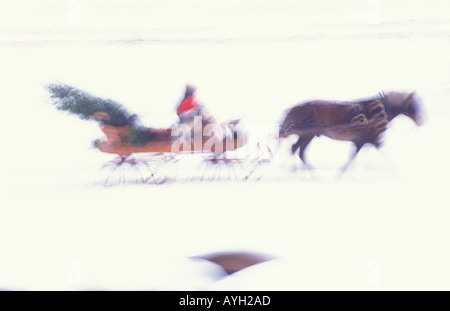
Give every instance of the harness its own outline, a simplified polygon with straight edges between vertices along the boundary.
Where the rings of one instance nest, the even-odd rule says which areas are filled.
[[[367,129],[367,133],[371,139],[370,139],[375,145],[379,145],[378,144],[379,135],[386,130],[389,122],[385,104],[383,103],[382,98],[379,98],[374,100],[366,102],[358,102],[351,105],[350,109],[355,115],[351,120],[351,127],[365,129]]]
[[[369,104],[369,109],[371,128],[375,131],[374,134],[377,140],[379,135],[387,129],[387,126],[389,122],[388,117],[388,115],[386,111],[386,107],[380,98]]]
[[[352,108],[355,112],[355,117],[352,118],[351,123],[352,124],[360,126],[364,125],[368,125],[368,121],[367,116],[362,112],[364,111],[362,105],[359,103],[354,103],[356,104],[352,104],[351,110]]]

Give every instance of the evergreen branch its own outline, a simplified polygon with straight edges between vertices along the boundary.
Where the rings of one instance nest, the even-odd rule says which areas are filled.
[[[68,85],[60,83],[47,84],[46,88],[51,94],[52,103],[60,110],[69,112],[76,115],[82,119],[91,119],[93,114],[97,112],[102,112],[108,114],[110,118],[95,119],[101,123],[114,126],[131,126],[135,124],[136,120],[136,115],[131,115],[121,104],[110,99],[105,99],[98,97],[96,97],[84,91]]]
[[[77,116],[82,119],[87,120],[94,119],[101,124],[113,126],[130,126],[129,131],[122,137],[122,141],[129,144],[142,146],[150,142],[152,139],[148,129],[138,125],[138,119],[136,114],[130,114],[123,105],[110,99],[105,99],[94,96],[80,89],[61,83],[52,83],[45,86],[50,93],[51,102],[55,105],[58,110],[66,111]],[[99,141],[94,141],[93,146],[97,145]]]

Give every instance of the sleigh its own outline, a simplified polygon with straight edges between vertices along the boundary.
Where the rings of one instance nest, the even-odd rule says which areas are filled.
[[[239,120],[233,122],[215,126],[221,134],[196,137],[188,140],[172,134],[177,132],[177,126],[165,129],[140,128],[141,135],[147,135],[149,140],[142,144],[129,143],[126,138],[135,130],[127,126],[121,127],[100,124],[101,131],[105,134],[105,138],[95,141],[94,146],[104,153],[115,154],[117,158],[105,164],[102,169],[108,171],[104,184],[111,185],[133,182],[140,183],[162,183],[170,179],[169,174],[161,172],[161,168],[174,167],[181,161],[189,157],[195,156],[200,162],[193,170],[198,180],[249,179],[254,172],[259,159],[247,153],[235,154],[247,144],[247,134],[243,127],[239,127]],[[222,135],[226,131],[221,129],[232,126],[233,130],[230,135]],[[200,132],[204,133],[208,126],[203,125]],[[188,176],[191,181],[195,176]]]
[[[214,154],[217,156],[223,154],[224,152],[236,150],[246,144],[246,136],[241,137],[237,131],[232,132],[232,137],[223,137],[221,140],[216,137],[204,137],[202,136],[200,140],[190,139],[190,141],[182,141],[178,139],[172,134],[175,130],[172,128],[162,129],[144,128],[140,130],[150,137],[144,144],[134,144],[126,141],[126,137],[129,136],[133,129],[128,126],[120,127],[105,125],[100,125],[100,129],[105,135],[105,139],[96,142],[95,145],[101,152],[116,154],[124,158],[128,157],[133,154],[142,153],[181,153],[179,154],[194,153]],[[234,121],[229,124],[237,125],[239,121]],[[202,126],[201,132],[204,132],[206,126]]]
[[[183,124],[179,124],[168,128],[158,129],[142,126],[136,114],[131,114],[124,106],[114,101],[93,96],[81,90],[65,84],[51,84],[46,87],[51,95],[52,103],[59,109],[76,115],[82,119],[96,121],[104,135],[103,138],[95,140],[93,144],[97,149],[104,153],[116,155],[114,159],[106,163],[101,169],[103,177],[99,177],[107,185],[114,185],[124,183],[161,183],[170,179],[172,175],[187,171],[186,158],[194,159],[198,161],[186,178],[203,180],[224,179],[248,179],[253,173],[260,160],[257,154],[248,151],[248,134],[242,123],[238,120],[234,120],[217,124],[210,121],[206,122],[200,118],[200,122],[194,122],[193,127]]]

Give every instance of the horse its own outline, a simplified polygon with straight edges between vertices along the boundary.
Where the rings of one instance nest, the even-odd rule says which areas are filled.
[[[355,151],[341,171],[342,175],[361,149],[367,144],[380,148],[382,144],[380,139],[382,134],[388,128],[388,124],[399,115],[405,115],[414,121],[417,126],[421,126],[424,122],[421,98],[414,92],[410,93],[398,92],[391,92],[387,93],[380,93],[378,96],[366,99],[347,102],[336,102],[324,100],[313,100],[296,105],[288,110],[279,129],[279,138],[286,138],[292,135],[298,135],[298,140],[291,147],[292,154],[299,150],[298,156],[307,168],[311,168],[305,160],[305,150],[314,137],[325,136],[335,140],[352,142],[355,147]]]

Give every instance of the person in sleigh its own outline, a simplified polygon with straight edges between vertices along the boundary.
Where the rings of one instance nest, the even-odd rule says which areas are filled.
[[[217,124],[215,119],[212,115],[208,113],[204,106],[201,104],[196,95],[196,88],[190,84],[186,84],[185,93],[183,98],[177,108],[176,111],[179,118],[179,124],[183,124],[188,125],[192,132],[187,134],[184,138],[185,141],[190,141],[192,135],[200,134],[203,138],[203,128],[207,125],[211,126],[212,134],[217,141],[221,141],[227,137],[232,136],[229,128],[224,124]],[[194,117],[201,117],[202,127],[201,132],[194,133]],[[208,136],[210,134],[205,134]]]
[[[185,89],[185,93],[183,98],[178,106],[176,110],[177,116],[178,114],[180,124],[185,124],[193,128],[194,117],[198,116],[202,117],[202,121],[203,125],[215,122],[214,121],[213,117],[208,113],[203,105],[199,101],[196,95],[196,88],[188,83]]]

